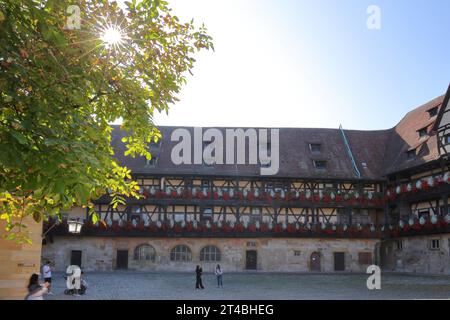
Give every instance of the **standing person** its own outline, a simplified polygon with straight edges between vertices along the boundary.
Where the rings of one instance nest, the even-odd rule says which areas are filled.
[[[42,287],[39,283],[39,275],[37,274],[32,274],[29,280],[29,283],[27,287],[28,291],[28,293],[26,297],[25,296],[25,300],[44,300],[43,296],[48,293],[49,282],[45,282],[43,286]]]
[[[49,292],[47,293],[53,295],[53,293],[51,291],[52,273],[51,270],[51,265],[50,267],[51,262],[48,260],[47,260],[43,267],[43,271],[44,281],[45,283],[49,283],[48,290]]]
[[[202,269],[198,264],[196,267],[196,290],[200,288],[203,289],[204,289],[202,282],[201,276],[202,274]]]
[[[80,285],[80,290],[79,292],[81,295],[85,294],[86,291],[88,286],[87,283],[84,278],[84,273],[82,270],[81,272]]]
[[[219,264],[216,266],[215,273],[215,274],[217,278],[217,285],[218,289],[219,287],[223,288],[222,277],[223,274],[223,270],[221,268]]]

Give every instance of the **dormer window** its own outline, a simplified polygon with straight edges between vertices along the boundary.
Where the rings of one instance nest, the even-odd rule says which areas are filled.
[[[427,135],[427,129],[425,128],[423,128],[417,131],[419,135],[419,138],[423,137]]]
[[[159,148],[161,146],[162,140],[163,139],[158,139],[158,141],[156,142],[153,140],[151,141],[150,146],[153,147]]]
[[[450,134],[448,134],[444,136],[444,145],[449,145],[450,143]]]
[[[325,170],[327,165],[327,161],[319,160],[314,160],[313,163],[314,163],[314,167],[317,169],[321,170]]]
[[[428,111],[430,118],[431,118],[437,115],[438,113],[438,107],[434,107],[434,108],[428,110]]]
[[[271,166],[271,162],[270,160],[266,162],[265,161],[260,163],[261,167],[266,168],[270,168]]]
[[[410,150],[406,152],[407,159],[410,160],[414,159],[416,156],[416,150],[414,149],[412,150]]]
[[[311,143],[310,142],[309,147],[312,153],[320,153],[321,151],[321,144],[315,143]]]
[[[156,166],[158,158],[156,157],[152,157],[150,160],[146,160],[146,165],[149,166]]]

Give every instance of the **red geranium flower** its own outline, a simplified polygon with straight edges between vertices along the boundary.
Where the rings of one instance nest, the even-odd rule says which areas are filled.
[[[413,224],[412,229],[416,231],[420,231],[422,227],[419,222],[418,223],[417,221]]]
[[[282,232],[282,226],[280,224],[276,224],[274,227],[274,232],[278,233]]]
[[[437,224],[438,228],[442,228],[443,229],[447,228],[448,224],[445,220],[439,220]]]
[[[224,223],[222,226],[222,230],[227,233],[231,232],[232,230],[232,229],[228,223]]]
[[[145,226],[143,222],[139,222],[138,226],[136,227],[141,231],[145,230]]]

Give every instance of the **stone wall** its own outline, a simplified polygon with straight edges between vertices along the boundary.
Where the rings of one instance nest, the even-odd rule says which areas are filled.
[[[371,253],[373,260],[375,247],[378,240],[370,239],[304,239],[268,238],[246,239],[232,238],[128,238],[120,237],[115,238],[97,237],[54,237],[53,242],[43,246],[43,259],[48,259],[53,262],[56,270],[65,270],[66,266],[70,264],[72,250],[82,250],[82,268],[87,271],[114,270],[117,265],[117,250],[128,250],[128,269],[147,271],[159,271],[192,272],[196,264],[201,264],[205,272],[212,272],[217,262],[200,262],[200,250],[207,245],[212,245],[218,247],[221,253],[220,265],[228,272],[239,272],[246,269],[246,250],[257,250],[257,270],[271,272],[307,272],[311,270],[311,264],[310,259],[313,252],[319,253],[321,262],[320,272],[334,272],[334,252],[345,252],[345,272],[366,272],[367,264],[360,264],[359,252]],[[187,245],[192,253],[192,261],[188,262],[170,261],[170,252],[173,247],[180,244]],[[151,245],[156,251],[155,261],[140,261],[134,260],[134,249],[141,244]]]
[[[388,241],[381,246],[383,265],[383,270],[390,271],[426,274],[441,274],[450,275],[450,234],[440,234],[424,236],[404,237]],[[440,248],[434,250],[431,246],[431,240],[439,240]]]
[[[23,222],[27,225],[33,243],[31,245],[27,244],[18,244],[14,241],[2,239],[5,232],[5,225],[4,221],[0,222],[0,299],[23,299],[27,292],[26,288],[29,279],[32,273],[39,273],[40,268],[41,248],[42,241],[41,237],[42,231],[42,223],[36,223],[31,219],[27,219]]]

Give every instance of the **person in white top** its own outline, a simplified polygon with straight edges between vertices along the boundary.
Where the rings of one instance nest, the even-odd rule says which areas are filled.
[[[49,284],[50,283],[46,282],[41,286],[39,283],[39,275],[37,274],[33,274],[30,278],[28,286],[27,285],[28,292],[27,297],[26,295],[25,300],[44,300],[43,296],[48,293],[48,288]]]
[[[79,296],[80,291],[81,287],[81,270],[79,266],[75,265],[69,265],[66,270],[67,279],[66,283],[67,287],[69,290],[73,290],[75,291],[74,296]]]
[[[51,289],[52,275],[50,264],[52,263],[48,260],[47,260],[42,269],[44,280],[45,283],[49,283],[49,284],[48,288],[49,292],[47,293],[52,294],[50,291]]]
[[[222,278],[223,272],[223,271],[220,266],[219,264],[216,266],[215,273],[217,280],[217,285],[218,289],[219,287],[223,288]]]

